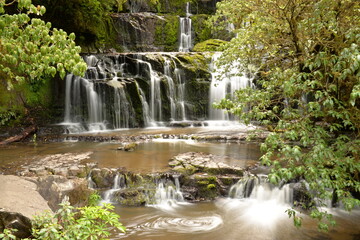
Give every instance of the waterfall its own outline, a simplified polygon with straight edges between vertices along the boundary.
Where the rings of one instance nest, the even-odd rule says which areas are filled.
[[[179,97],[178,103],[180,110],[180,119],[182,120],[186,120],[185,103],[185,83],[183,75],[181,69],[177,68],[175,70],[176,77],[178,81],[178,99]]]
[[[221,76],[224,69],[220,67],[220,68],[216,66],[216,62],[220,57],[222,53],[218,52],[213,55],[212,60],[212,77],[209,96],[209,120],[231,120],[231,116],[224,110],[212,108],[212,103],[217,102],[229,96],[232,98],[235,91],[252,85],[252,79],[246,76],[246,74],[239,72],[237,66],[240,64],[235,63],[230,72],[224,77]]]
[[[136,81],[136,86],[139,92],[140,96],[140,100],[142,105],[143,117],[145,127],[155,126],[152,121],[150,115],[149,106],[146,100],[146,97],[143,91],[139,86],[137,82]]]
[[[88,66],[84,79],[83,78],[69,74],[66,77],[64,125],[66,126],[66,132],[71,133],[77,133],[87,131],[101,131],[109,129],[113,129],[134,127],[134,117],[135,113],[132,104],[127,95],[126,83],[131,84],[130,80],[124,81],[125,77],[124,68],[126,63],[119,63],[118,58],[100,58],[92,55],[83,57]]]
[[[118,191],[125,188],[125,180],[124,176],[118,173],[115,174],[113,185],[111,189],[107,190],[103,193],[103,198],[102,203],[112,203],[114,202],[113,199],[114,194]]]
[[[229,194],[229,198],[218,201],[218,206],[222,208],[230,214],[235,215],[232,217],[244,220],[248,226],[255,226],[260,227],[265,230],[271,229],[277,224],[282,221],[287,221],[288,215],[284,212],[291,207],[293,203],[293,189],[291,184],[286,184],[280,188],[269,183],[267,176],[263,175],[256,176],[248,176],[241,180],[230,188]]]
[[[90,172],[87,177],[88,187],[89,189],[93,189],[96,188],[96,184],[95,183],[92,179],[91,174],[91,172]]]
[[[151,99],[150,104],[150,112],[152,120],[162,121],[162,103],[161,96],[160,83],[160,79],[158,75],[152,70],[152,67],[150,63],[146,62],[144,62],[148,67],[150,74],[150,87],[151,91],[150,96]]]
[[[185,107],[185,83],[182,71],[176,65],[175,61],[170,59],[166,58],[164,64],[164,74],[167,81],[168,89],[168,94],[170,105],[171,118],[170,120],[174,121],[178,121],[178,120],[182,121],[186,120]],[[171,69],[171,62],[175,66],[173,72]]]
[[[225,77],[220,82],[217,78],[223,69],[213,66],[211,88],[207,95],[204,91],[205,87],[200,89],[200,102],[196,102],[197,96],[192,96],[188,93],[195,95],[193,90],[188,91],[187,87],[197,84],[204,87],[207,82],[203,77],[195,80],[190,79],[195,77],[189,67],[183,53],[179,53],[179,57],[176,53],[127,53],[123,54],[113,54],[84,57],[88,67],[84,78],[70,74],[66,75],[65,101],[64,124],[67,133],[72,133],[141,127],[153,127],[164,126],[169,121],[208,120],[231,120],[232,117],[223,111],[207,106],[226,97],[236,90],[251,85],[251,79],[245,76],[232,76],[236,69],[230,72],[231,76]],[[213,63],[221,55],[217,52],[213,57]],[[210,121],[209,124],[225,124],[222,122]],[[206,108],[209,108],[209,116],[206,116]],[[233,122],[226,121],[227,126]],[[208,98],[211,104],[207,103]]]
[[[274,201],[280,204],[286,204],[291,205],[293,202],[293,190],[288,183],[280,188],[270,184],[266,175],[260,175],[258,176],[251,176],[244,178],[240,180],[234,185],[230,188],[229,195],[230,198],[241,199],[246,199],[244,198],[252,199],[263,202],[264,201]]]
[[[180,17],[180,39],[179,52],[189,52],[192,47],[192,31],[191,33],[192,27],[192,22],[190,16],[191,16],[190,9],[190,4],[188,1],[186,4],[186,17]]]
[[[175,100],[176,102],[176,97],[175,84],[171,74],[171,69],[170,60],[166,58],[164,64],[164,72],[166,79],[168,83],[168,96],[170,103],[170,111],[171,119],[173,122],[176,118],[176,105]]]
[[[157,185],[157,187],[155,195],[155,207],[158,207],[164,209],[171,209],[175,207],[179,204],[181,203],[185,203],[183,195],[180,189],[180,185],[179,181],[178,176],[173,176],[174,178],[174,183],[170,180],[161,179]]]

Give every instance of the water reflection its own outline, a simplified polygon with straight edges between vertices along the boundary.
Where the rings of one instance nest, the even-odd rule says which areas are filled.
[[[119,143],[68,142],[54,143],[41,143],[35,144],[31,143],[25,144],[15,144],[0,148],[0,167],[4,172],[8,168],[16,168],[27,162],[35,161],[51,154],[93,152],[90,157],[86,162],[97,162],[100,167],[117,168],[124,167],[130,171],[143,172],[155,172],[168,169],[168,161],[174,156],[178,154],[192,151],[208,153],[217,155],[228,156],[227,160],[229,164],[235,161],[238,165],[243,166],[252,161],[257,161],[260,156],[259,148],[258,144],[252,143],[203,143],[181,140],[163,141],[158,140],[151,142],[140,143],[134,152],[126,152],[117,150]]]

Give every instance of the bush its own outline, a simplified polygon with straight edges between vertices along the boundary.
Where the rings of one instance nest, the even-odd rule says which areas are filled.
[[[110,235],[109,227],[113,227],[125,233],[125,227],[118,221],[119,215],[113,212],[114,207],[110,204],[104,204],[101,206],[92,206],[77,208],[71,207],[68,199],[64,199],[64,201],[60,204],[61,208],[54,214],[49,212],[34,217],[33,224],[32,234],[35,239],[44,240],[71,239],[88,240],[86,239],[94,240],[103,239]],[[14,234],[16,230],[5,229],[3,234],[0,234],[0,239],[10,240],[11,239],[16,239]]]

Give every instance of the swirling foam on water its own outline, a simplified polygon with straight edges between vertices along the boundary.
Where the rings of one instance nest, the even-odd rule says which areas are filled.
[[[141,232],[146,233],[155,233],[164,231],[178,233],[201,233],[213,231],[219,228],[223,225],[223,221],[221,217],[222,216],[214,215],[213,216],[195,217],[197,218],[177,217],[173,218],[169,217],[160,217],[148,222],[128,228],[127,235]]]

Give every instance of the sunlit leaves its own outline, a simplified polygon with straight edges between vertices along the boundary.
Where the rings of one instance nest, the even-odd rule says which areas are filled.
[[[54,77],[58,70],[63,77],[66,71],[71,71],[78,75],[82,75],[86,69],[86,66],[79,55],[81,49],[76,47],[74,42],[75,36],[74,34],[67,35],[63,30],[51,29],[51,24],[45,22],[36,18],[31,18],[26,14],[17,14],[11,15],[5,14],[0,16],[0,21],[1,25],[0,32],[0,61],[1,65],[6,67],[0,69],[0,73],[2,72],[6,74],[12,84],[8,84],[9,89],[19,80],[18,76],[34,84],[33,80],[37,80],[41,84],[42,79],[48,77]],[[45,8],[40,6],[36,7],[32,5],[30,0],[18,0],[18,9],[27,9],[33,13],[45,13]]]
[[[33,236],[37,239],[55,239],[101,239],[110,235],[110,228],[114,228],[122,232],[125,232],[125,228],[119,221],[119,216],[113,212],[114,207],[109,204],[105,204],[102,206],[90,206],[76,209],[70,205],[68,201],[64,201],[61,205],[61,208],[54,214],[47,214],[36,216],[33,222]]]
[[[272,166],[272,171],[268,178],[275,184],[281,180],[303,179],[307,182],[314,199],[331,199],[334,191],[348,210],[359,204],[359,200],[352,198],[351,191],[359,192],[360,154],[359,144],[360,114],[360,46],[360,18],[359,13],[360,3],[356,1],[336,0],[311,0],[280,1],[270,0],[264,1],[250,0],[246,1],[226,0],[218,4],[219,10],[215,20],[224,20],[234,23],[237,36],[226,47],[220,63],[231,69],[233,62],[241,62],[245,71],[247,64],[255,65],[257,70],[255,89],[250,88],[238,91],[235,99],[221,101],[216,107],[224,108],[237,115],[247,123],[255,120],[266,126],[271,132],[260,148],[265,154],[260,158],[263,164]],[[325,230],[334,223],[329,214],[314,210],[311,216],[322,221],[319,225],[320,229]],[[293,217],[295,226],[300,224],[295,212],[290,210],[289,216]]]

